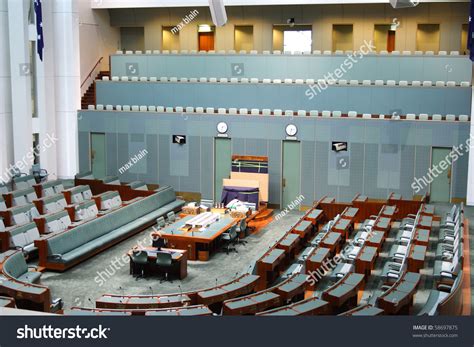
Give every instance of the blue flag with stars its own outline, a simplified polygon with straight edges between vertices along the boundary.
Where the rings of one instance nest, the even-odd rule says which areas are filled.
[[[35,0],[34,3],[34,7],[36,18],[37,41],[37,52],[41,61],[43,61],[44,40],[43,31],[42,9],[42,1],[40,0]]]

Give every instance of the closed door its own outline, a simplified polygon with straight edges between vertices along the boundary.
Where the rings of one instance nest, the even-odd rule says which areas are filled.
[[[450,157],[451,148],[432,148],[432,170],[433,174],[430,191],[430,202],[450,202],[451,183],[452,167],[449,163],[451,162]]]
[[[396,31],[392,30],[389,30],[387,33],[387,51],[390,52],[394,51],[395,49],[395,43]]]
[[[301,150],[299,141],[283,141],[283,150],[282,163],[283,167],[282,178],[282,204],[281,208],[284,208],[299,197],[300,193],[300,179],[301,175],[300,168],[300,154]]]
[[[220,202],[222,193],[223,181],[224,178],[229,178],[231,171],[231,140],[224,138],[215,138],[215,148],[214,169],[215,167],[214,176],[214,202]]]
[[[91,151],[90,155],[91,161],[91,169],[95,178],[102,178],[106,176],[106,150],[105,133],[91,133]]]
[[[199,35],[199,50],[201,51],[205,51],[214,50],[214,32],[200,32]]]

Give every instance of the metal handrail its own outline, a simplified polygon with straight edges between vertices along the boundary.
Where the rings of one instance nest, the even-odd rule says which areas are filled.
[[[104,57],[101,57],[96,63],[83,82],[82,82],[81,87],[81,89],[84,85],[92,75],[98,66],[102,61]]]

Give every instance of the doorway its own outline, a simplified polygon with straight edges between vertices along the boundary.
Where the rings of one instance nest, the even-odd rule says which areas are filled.
[[[353,24],[334,24],[333,27],[332,39],[333,41],[333,51],[341,50],[343,51],[350,50],[354,50],[353,43]]]
[[[300,194],[301,161],[300,155],[301,153],[301,143],[298,141],[283,141],[282,158],[282,203],[281,208],[283,209],[296,199]]]
[[[392,30],[392,25],[386,24],[376,24],[374,27],[374,42],[377,51],[387,50],[388,52],[392,52],[395,48],[395,41],[396,31]]]
[[[312,48],[312,25],[274,25],[273,30],[273,45],[272,43],[273,50],[287,51],[292,53],[297,52],[311,52]]]
[[[131,51],[144,50],[145,48],[144,31],[144,27],[121,27],[120,29],[121,49],[124,50],[133,50]]]
[[[91,169],[95,178],[101,178],[106,177],[106,142],[104,133],[91,133],[91,150],[90,154],[91,162]]]
[[[468,42],[468,38],[469,24],[464,24],[462,25],[461,40],[461,46],[460,50],[461,54],[469,55]]]
[[[214,50],[215,42],[215,27],[210,25],[204,24],[198,26],[198,47],[199,51],[207,51]]]
[[[451,185],[452,165],[445,158],[449,158],[450,152],[453,150],[450,148],[436,148],[432,148],[432,167],[435,167],[435,165],[439,168],[440,174],[435,170],[431,170],[438,176],[433,175],[433,179],[430,186],[430,202],[450,202],[451,189]]]
[[[214,149],[214,202],[220,202],[222,193],[223,183],[223,178],[230,178],[231,168],[232,162],[231,164],[232,156],[231,139],[225,138],[215,138]]]
[[[249,25],[243,26],[235,26],[234,33],[234,48],[237,52],[242,50],[249,51],[253,50],[254,48],[253,26]]]

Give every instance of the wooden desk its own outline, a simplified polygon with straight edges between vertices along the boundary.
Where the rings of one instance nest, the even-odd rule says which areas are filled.
[[[257,292],[258,291],[265,289],[269,283],[273,281],[278,275],[279,267],[283,261],[285,257],[285,251],[281,249],[274,248],[267,252],[266,252],[264,256],[257,261],[257,273],[260,277],[259,282],[256,288]]]
[[[342,238],[342,234],[337,232],[328,232],[321,241],[320,246],[326,248],[330,249],[331,256],[333,256],[340,251],[340,246]]]
[[[288,233],[276,244],[276,248],[284,250],[287,256],[288,260],[289,261],[295,258],[295,254],[300,244],[300,237],[298,234],[292,233]]]
[[[378,248],[371,246],[365,245],[361,250],[356,258],[355,265],[355,272],[358,273],[363,274],[368,277],[370,275],[371,271],[374,267],[375,262],[377,258],[378,252]]]
[[[223,315],[248,315],[267,310],[271,308],[279,306],[281,302],[281,299],[279,295],[268,291],[266,291],[261,293],[257,293],[240,298],[225,301],[223,305]]]
[[[428,246],[429,244],[430,230],[428,229],[424,229],[416,228],[414,232],[413,240],[415,244],[419,245]]]
[[[186,294],[160,295],[136,295],[124,296],[107,294],[102,296],[96,300],[96,307],[103,309],[115,309],[138,310],[142,310],[162,308],[180,307],[191,303],[191,298]]]
[[[424,268],[424,264],[426,255],[427,247],[422,245],[412,244],[410,248],[408,256],[408,271],[416,273],[420,273],[419,272],[420,269]]]
[[[322,299],[330,302],[333,308],[340,308],[348,304],[357,304],[357,297],[358,289],[362,286],[364,279],[364,275],[360,274],[353,273],[349,273],[336,283],[332,286],[322,293]]]
[[[340,218],[337,221],[333,226],[331,230],[331,231],[335,232],[340,233],[342,237],[342,241],[340,242],[346,242],[344,241],[348,238],[350,234],[353,229],[353,223],[351,219]]]
[[[318,271],[325,262],[329,257],[330,253],[329,249],[324,247],[318,247],[312,256],[306,259],[306,273],[313,278],[315,284],[311,284],[309,280],[306,283],[306,289],[314,290],[319,282],[321,275]]]
[[[416,226],[416,227],[421,229],[432,230],[433,216],[425,215],[421,215]]]
[[[305,214],[304,220],[310,221],[313,225],[314,226],[314,230],[318,230],[319,221],[323,218],[324,214],[323,210],[317,209],[312,209],[306,216]]]
[[[177,275],[179,279],[183,279],[187,277],[187,250],[167,249],[161,249],[161,251],[158,251],[158,249],[153,247],[146,247],[140,248],[136,247],[128,252],[128,256],[131,257],[134,250],[142,251],[147,253],[148,257],[148,263],[145,272],[149,274],[156,273],[162,274],[165,272],[156,265],[156,253],[159,252],[164,252],[171,253],[173,262],[171,274]],[[130,259],[130,273],[133,274],[133,263]]]
[[[415,273],[407,272],[388,290],[377,299],[377,306],[383,309],[388,314],[395,314],[400,313],[409,314],[409,309],[412,303],[413,297],[415,293],[421,277],[419,274]]]
[[[382,231],[387,236],[389,233],[391,229],[391,218],[385,217],[378,217],[373,226],[372,230],[377,231]]]
[[[389,218],[394,218],[394,217],[397,212],[397,206],[394,206],[384,205],[381,210],[379,214],[381,216]]]
[[[203,304],[208,306],[221,303],[227,300],[252,293],[256,287],[259,276],[246,274],[240,277],[234,281],[217,287],[206,290],[201,291],[197,293],[197,304]]]
[[[349,219],[352,221],[354,221],[356,219],[359,212],[359,209],[355,207],[347,207],[342,214],[341,217],[345,219]]]
[[[179,220],[171,225],[167,226],[159,231],[151,233],[152,237],[160,236],[168,241],[168,247],[175,249],[182,249],[188,251],[189,260],[196,260],[207,261],[212,253],[218,249],[220,236],[225,232],[235,225],[239,221],[227,215],[224,215],[217,221],[211,224],[209,227],[202,231],[193,231],[187,232],[182,230],[188,220],[197,217],[194,215],[190,215]]]
[[[384,310],[373,306],[368,304],[364,305],[362,305],[355,308],[351,310],[341,313],[339,316],[377,316],[382,315],[384,314]]]
[[[301,220],[296,226],[292,228],[290,232],[293,233],[298,234],[302,240],[308,240],[312,233],[313,233],[314,227],[311,221],[305,220]]]
[[[331,312],[331,307],[329,303],[316,297],[314,297],[304,300],[282,307],[262,312],[255,314],[258,316],[300,316],[329,315]]]
[[[283,302],[296,301],[299,299],[304,299],[304,295],[306,284],[306,280],[307,276],[303,274],[296,274],[283,281],[283,282],[274,287],[270,288],[269,291],[278,294],[281,298]]]
[[[366,245],[375,247],[380,251],[384,242],[385,238],[385,233],[382,231],[372,231],[370,234],[370,235],[366,241]]]
[[[418,212],[422,215],[430,216],[434,216],[434,213],[435,209],[433,205],[423,204]]]

